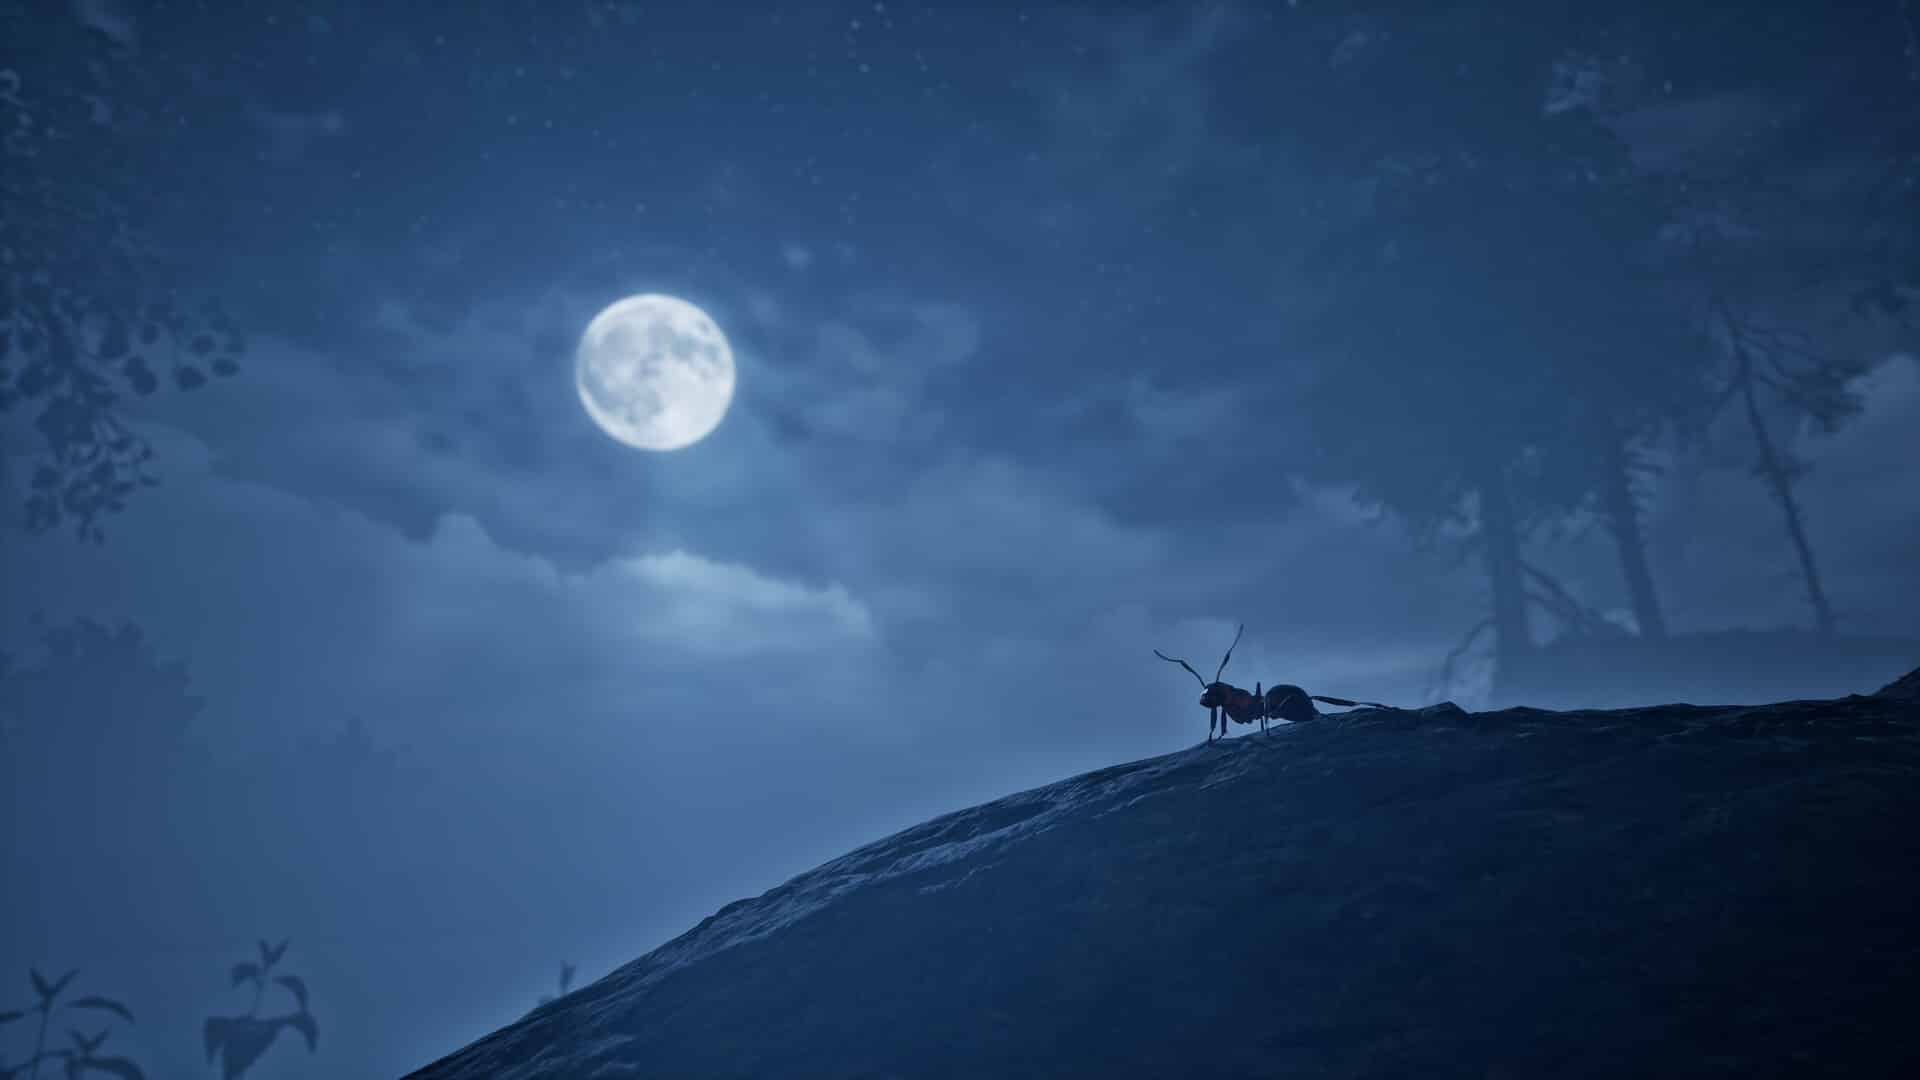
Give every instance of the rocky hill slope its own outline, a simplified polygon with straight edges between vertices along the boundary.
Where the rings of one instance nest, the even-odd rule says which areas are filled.
[[[1920,1075],[1920,732],[1920,671],[1875,695],[1746,707],[1667,706],[1602,712],[1365,710],[1099,771],[926,822],[726,908],[651,954],[414,1074],[423,1080],[625,1077],[1018,1077]]]

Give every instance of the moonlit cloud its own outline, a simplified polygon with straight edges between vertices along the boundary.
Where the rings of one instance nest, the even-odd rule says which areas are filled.
[[[642,596],[624,597],[647,605],[639,619],[643,635],[725,655],[768,649],[816,650],[843,646],[846,642],[870,639],[875,631],[871,613],[838,582],[818,589],[770,578],[746,566],[720,563],[677,549],[664,554],[635,556],[615,562],[614,570],[643,586]],[[604,576],[596,573],[586,583],[589,587]]]

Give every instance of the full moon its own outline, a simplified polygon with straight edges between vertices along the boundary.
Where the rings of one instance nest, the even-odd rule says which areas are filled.
[[[606,434],[634,448],[661,451],[682,449],[704,438],[718,426],[730,405],[736,382],[735,364],[729,344],[716,323],[699,307],[669,295],[647,294],[628,297],[605,308],[586,326],[575,354],[575,384],[585,410]]]

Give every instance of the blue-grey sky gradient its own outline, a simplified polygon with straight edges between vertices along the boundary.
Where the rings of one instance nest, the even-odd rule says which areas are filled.
[[[413,1066],[523,1012],[564,958],[592,977],[687,928],[717,907],[925,816],[1201,738],[1194,684],[1151,648],[1211,664],[1245,621],[1230,676],[1391,702],[1423,702],[1437,662],[1487,606],[1478,564],[1412,545],[1396,520],[1286,477],[1300,434],[1270,419],[1319,357],[1305,328],[1316,298],[1294,251],[1352,199],[1287,138],[1284,100],[1257,107],[1263,49],[1311,51],[1291,5],[1171,5],[1109,11],[866,3],[754,12],[588,4],[605,51],[570,61],[529,16],[482,15],[446,33],[373,14],[230,21],[232,63],[206,75],[245,99],[195,151],[238,201],[215,281],[256,328],[240,375],[192,394],[161,393],[134,406],[163,482],[110,521],[102,547],[5,530],[0,640],[30,663],[34,615],[134,621],[160,657],[185,663],[203,703],[194,731],[233,774],[277,777],[245,805],[189,806],[98,841],[102,856],[139,842],[145,861],[39,863],[38,885],[7,896],[7,967],[79,965],[126,997],[218,1007],[224,968],[261,936],[291,935],[330,1030],[325,1058],[279,1049],[284,1075],[345,1075]],[[1849,633],[1920,637],[1920,366],[1894,336],[1855,329],[1836,340],[1873,358],[1861,416],[1836,434],[1792,437],[1813,467],[1800,488],[1829,591]],[[1708,452],[1679,460],[1652,491],[1647,524],[1654,575],[1676,631],[1805,624],[1805,600],[1772,504],[1732,430]],[[681,453],[641,454],[605,437],[582,412],[571,382],[572,345],[594,311],[641,291],[677,294],[709,311],[734,344],[740,389],[718,431]],[[1764,129],[1782,102],[1758,93],[1650,104],[1623,127],[1645,159],[1664,160],[1738,122]],[[367,792],[305,792],[288,760],[353,718],[399,759],[399,778]],[[1594,608],[1625,615],[1627,596],[1603,529],[1533,552]],[[1317,55],[1359,65],[1378,40],[1358,18]],[[158,16],[127,9],[132,50],[165,48]],[[192,1043],[158,1027],[131,1037],[156,1062]],[[353,70],[308,67],[309,56],[364,55]]]

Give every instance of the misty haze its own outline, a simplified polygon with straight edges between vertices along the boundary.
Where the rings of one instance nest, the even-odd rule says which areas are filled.
[[[1898,1075],[1920,1063],[1905,1005],[1920,989],[1920,199],[1920,6],[1908,3],[973,3],[155,4],[129,0],[0,0],[0,1077],[1185,1076]]]

